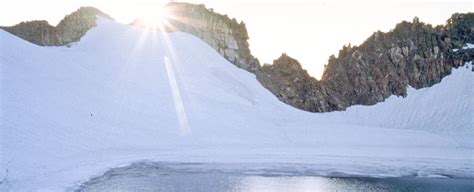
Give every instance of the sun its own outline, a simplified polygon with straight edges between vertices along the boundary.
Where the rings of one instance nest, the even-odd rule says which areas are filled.
[[[143,7],[140,11],[139,15],[136,21],[134,23],[147,28],[152,29],[166,30],[167,24],[170,17],[170,14],[165,7],[161,6],[157,6],[159,7]]]

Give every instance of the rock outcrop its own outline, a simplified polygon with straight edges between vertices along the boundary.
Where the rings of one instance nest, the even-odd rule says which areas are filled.
[[[76,11],[67,16],[55,26],[51,26],[48,22],[43,20],[37,21],[22,22],[14,26],[8,27],[0,27],[3,29],[17,36],[35,44],[42,46],[59,46],[66,45],[73,42],[79,41],[82,36],[91,28],[96,26],[96,16],[99,15],[111,19],[111,17],[92,7],[81,7]]]
[[[223,15],[216,13],[211,9],[207,9],[204,5],[198,5],[186,3],[170,3],[165,7],[171,16],[167,20],[167,30],[172,31],[180,31],[192,34],[200,38],[212,47],[230,62],[241,68],[253,73],[257,71],[260,67],[259,61],[251,54],[249,47],[248,40],[249,38],[245,24],[242,22],[238,22],[234,19],[230,19],[227,15]]]
[[[219,14],[201,4],[177,3],[173,2],[166,5],[166,9],[172,17],[167,18],[166,31],[180,31],[192,34],[202,39],[230,62],[241,68],[253,73],[255,73],[260,67],[259,61],[250,52],[248,41],[249,38],[245,24],[230,18],[226,15]],[[32,43],[42,46],[60,46],[67,45],[73,42],[79,41],[82,36],[90,29],[96,26],[96,16],[99,15],[111,19],[111,17],[97,9],[92,7],[82,7],[66,17],[56,26],[52,26],[46,21],[35,21],[23,22],[14,26],[8,27],[0,27],[5,30]]]
[[[334,103],[330,103],[330,97],[328,94],[324,84],[309,75],[306,70],[303,69],[298,61],[282,53],[282,56],[276,60],[273,61],[273,65],[269,65],[267,64],[261,67],[256,76],[260,83],[263,85],[273,93],[282,101],[294,107],[309,111],[322,111],[328,108],[335,108]]]
[[[323,112],[339,110],[343,110],[352,105],[371,105],[382,101],[391,95],[406,96],[406,89],[408,85],[417,89],[430,86],[439,82],[450,73],[451,69],[462,65],[467,61],[474,60],[474,49],[452,50],[461,47],[467,43],[474,43],[474,14],[468,14],[455,14],[448,20],[447,25],[434,27],[420,22],[416,18],[411,22],[401,22],[392,30],[386,33],[376,32],[359,46],[345,46],[340,51],[338,57],[331,56],[320,81],[310,77],[299,65],[297,61],[285,55],[274,61],[274,65],[266,65],[256,73],[259,81],[282,101],[295,107],[314,112]]]
[[[343,110],[352,105],[371,105],[382,101],[391,95],[406,96],[408,86],[419,88],[427,87],[440,82],[442,78],[449,74],[452,68],[458,67],[474,59],[474,49],[459,49],[467,43],[474,43],[474,13],[460,14],[455,14],[448,20],[446,25],[433,27],[419,21],[417,17],[411,22],[401,22],[392,30],[386,33],[376,32],[359,46],[344,46],[339,52],[338,57],[331,56],[320,81],[311,77],[301,66],[297,61],[284,54],[271,65],[260,66],[259,62],[250,52],[248,41],[249,37],[244,23],[231,19],[226,15],[218,14],[202,5],[171,2],[166,7],[171,16],[167,21],[165,30],[186,32],[195,35],[207,43],[230,62],[239,67],[255,74],[262,85],[268,89],[282,101],[297,108],[313,112],[323,112]],[[111,17],[92,7],[83,7],[67,16],[55,27],[50,25],[45,21],[23,22],[14,26],[1,28],[30,42],[43,46],[62,46],[79,40],[88,30],[96,25],[96,16]]]

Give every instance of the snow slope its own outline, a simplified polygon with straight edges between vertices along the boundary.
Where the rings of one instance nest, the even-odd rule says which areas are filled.
[[[180,162],[199,162],[256,165],[253,169],[311,170],[313,174],[330,175],[335,173],[377,176],[411,176],[428,177],[445,176],[474,178],[473,154],[474,150],[473,98],[472,84],[473,80],[472,64],[456,69],[439,84],[420,90],[410,89],[406,98],[391,97],[375,106],[353,106],[346,111],[320,114],[301,111],[284,104],[260,85],[253,75],[232,65],[201,40],[186,33],[161,33],[133,27],[98,18],[98,27],[92,29],[77,43],[70,47],[38,47],[0,29],[0,103],[0,161],[0,189],[15,191],[34,190],[69,191],[80,183],[110,168],[141,160]]]

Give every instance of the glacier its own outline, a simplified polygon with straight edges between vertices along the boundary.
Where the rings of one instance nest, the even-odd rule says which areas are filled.
[[[325,113],[311,113],[296,109],[281,102],[260,84],[252,74],[234,66],[203,41],[192,35],[180,32],[165,33],[122,24],[98,17],[98,26],[90,30],[79,42],[63,47],[43,47],[32,44],[0,29],[0,183],[0,190],[13,191],[58,191],[71,190],[79,184],[112,168],[140,161],[217,163],[221,167],[243,165],[237,169],[262,170],[312,170],[314,174],[329,175],[336,173],[380,177],[398,177],[402,176],[474,178],[474,125],[472,116],[474,103],[472,62],[453,70],[451,74],[434,86],[417,90],[410,87],[406,98],[393,96],[374,106],[352,106],[345,111]]]

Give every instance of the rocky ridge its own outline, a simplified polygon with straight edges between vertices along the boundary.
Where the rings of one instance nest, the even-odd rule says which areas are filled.
[[[166,9],[171,17],[167,18],[167,31],[180,31],[192,34],[200,38],[212,47],[230,62],[241,68],[253,73],[259,70],[260,65],[258,60],[250,53],[248,41],[249,37],[246,28],[245,23],[236,21],[236,19],[232,19],[227,16],[215,12],[211,9],[206,8],[203,4],[197,5],[186,3],[177,3],[176,2],[167,4]]]
[[[258,59],[251,55],[248,42],[249,38],[245,24],[230,18],[226,15],[219,14],[201,4],[199,5],[184,3],[171,2],[164,7],[173,17],[168,18],[166,31],[180,31],[192,34],[202,39],[229,61],[238,67],[254,73],[259,69],[260,65]],[[81,8],[67,16],[56,26],[51,26],[48,22],[43,20],[37,21],[22,22],[14,26],[1,28],[17,36],[35,44],[42,46],[63,46],[78,41],[91,28],[96,26],[95,20],[97,15],[105,17],[113,20],[110,16],[93,7],[81,7]]]
[[[47,21],[41,20],[25,22],[22,22],[14,26],[8,27],[2,27],[0,28],[28,41],[41,46],[60,46],[67,45],[73,42],[79,41],[82,36],[90,29],[96,26],[96,16],[99,15],[111,19],[111,17],[97,9],[93,7],[81,7],[76,11],[68,15],[55,26],[51,26]]]
[[[238,67],[254,73],[261,84],[268,89],[283,102],[300,109],[313,112],[323,112],[343,110],[352,105],[371,105],[382,101],[391,95],[406,96],[406,89],[408,85],[418,89],[430,86],[439,82],[450,73],[451,69],[462,65],[467,61],[474,60],[474,49],[459,49],[467,43],[474,43],[474,13],[455,14],[448,20],[446,25],[434,27],[421,22],[416,18],[411,22],[404,21],[396,25],[394,29],[389,32],[385,33],[379,31],[370,36],[365,42],[358,46],[344,46],[339,52],[338,57],[331,56],[326,66],[322,77],[319,81],[309,75],[301,66],[298,61],[284,54],[271,65],[260,66],[259,61],[251,55],[248,43],[248,34],[244,23],[217,13],[203,5],[197,5],[186,3],[169,3],[166,8],[174,16],[168,19],[166,31],[182,31],[195,35],[206,42],[229,61]],[[67,16],[55,27],[50,25],[45,21],[23,22],[14,26],[1,28],[26,40],[41,46],[62,46],[79,40],[88,30],[96,25],[95,18],[99,15],[109,18],[109,16],[92,7],[83,7]]]
[[[466,62],[474,60],[474,49],[467,49],[453,50],[461,47],[468,43],[474,43],[474,13],[455,14],[450,18],[445,26],[433,26],[420,22],[417,17],[411,22],[404,21],[396,25],[394,29],[386,33],[377,31],[359,46],[344,46],[339,52],[338,58],[331,56],[325,68],[322,78],[318,81],[311,77],[303,70],[298,62],[284,54],[271,65],[265,65],[256,74],[259,81],[282,101],[295,107],[314,112],[323,112],[343,110],[352,105],[373,105],[392,95],[406,97],[408,85],[417,89],[430,86],[439,82],[444,77],[450,74],[451,69],[461,66]]]

